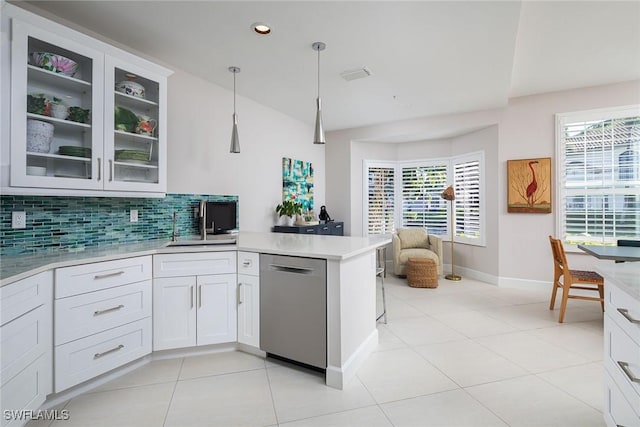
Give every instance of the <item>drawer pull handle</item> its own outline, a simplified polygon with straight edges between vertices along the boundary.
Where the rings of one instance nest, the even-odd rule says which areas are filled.
[[[107,309],[101,310],[97,310],[94,312],[94,316],[96,316],[119,310],[125,307],[121,304],[117,306]]]
[[[190,308],[193,309],[194,307],[194,286],[191,286],[190,289]]]
[[[120,350],[125,346],[121,344],[118,346],[106,351],[99,353],[94,354],[94,359],[97,359],[102,357],[106,355]]]
[[[640,378],[635,377],[629,368],[629,364],[625,362],[619,361],[617,361],[617,363],[629,379],[629,380],[633,382],[640,383]]]
[[[270,268],[275,271],[288,272],[300,274],[310,274],[314,272],[315,271],[311,268],[307,268],[290,266],[281,265],[277,264],[270,264]]]
[[[124,272],[126,271],[121,271],[123,270],[115,272],[100,275],[96,275],[95,274],[94,279],[101,279],[118,276],[126,273]]]
[[[198,289],[199,295],[198,294],[198,299],[199,307],[202,308],[202,285],[200,285]]]
[[[242,304],[243,303],[242,299],[241,295],[242,297],[241,289],[242,283],[238,283],[238,294],[237,296],[238,304]]]
[[[246,260],[243,262],[243,266],[246,267],[250,267],[252,265],[252,261],[250,260]]]
[[[617,311],[631,323],[640,323],[640,321],[639,319],[635,319],[628,313],[628,309],[618,308],[617,307]]]
[[[316,231],[313,229],[307,229],[306,232],[309,233],[313,233]]]

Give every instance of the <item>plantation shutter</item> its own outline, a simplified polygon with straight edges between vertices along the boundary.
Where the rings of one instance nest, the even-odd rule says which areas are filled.
[[[383,166],[369,165],[367,168],[367,176],[368,180],[367,189],[367,234],[389,234],[393,233],[395,229],[394,222],[395,200],[395,168],[393,165],[389,166]]]
[[[482,209],[481,186],[481,166],[482,160],[477,156],[467,156],[453,159],[454,188],[455,192],[454,209],[454,227],[456,240],[465,241],[477,241],[481,238],[482,220],[481,213]]]
[[[637,110],[601,113],[599,118],[585,112],[582,121],[578,115],[560,116],[559,137],[559,144],[560,216],[560,234],[568,245],[584,243],[599,245],[614,244],[620,238],[640,239],[640,116]]]
[[[447,185],[447,177],[448,167],[446,163],[441,164],[410,166],[412,165],[403,166],[401,170],[402,184],[402,207],[401,211],[402,227],[421,227],[426,228],[429,234],[445,235],[448,231],[447,210],[449,205],[440,195]]]

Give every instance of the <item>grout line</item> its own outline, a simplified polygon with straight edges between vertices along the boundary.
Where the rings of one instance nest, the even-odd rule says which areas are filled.
[[[272,407],[274,415],[276,421],[276,425],[280,426],[280,423],[276,409],[275,401],[271,384],[271,379],[269,373],[269,369],[266,368],[266,358],[264,359],[265,365],[265,372],[267,379],[268,386],[272,404]]]
[[[184,364],[184,356],[181,361],[180,367],[177,378],[174,384],[174,386],[171,397],[169,401],[163,422],[163,427],[166,425],[167,421],[168,415],[170,411],[173,401],[177,387],[181,371]]]

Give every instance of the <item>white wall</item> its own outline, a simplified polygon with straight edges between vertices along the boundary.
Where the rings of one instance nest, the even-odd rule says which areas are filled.
[[[315,170],[314,185],[316,215],[319,211],[319,206],[325,203],[325,169],[324,146],[312,144],[313,130],[311,126],[241,96],[236,97],[241,154],[230,154],[229,149],[232,128],[233,92],[178,70],[169,78],[168,91],[168,193],[197,193],[238,195],[240,202],[240,228],[246,231],[269,231],[275,220],[274,208],[282,199],[282,157],[289,157],[312,162]]]
[[[506,213],[506,160],[535,157],[555,157],[555,114],[560,113],[635,104],[640,104],[640,81],[622,83],[511,99],[507,107],[503,109],[434,117],[426,117],[328,133],[326,164],[332,164],[337,156],[345,156],[353,141],[425,133],[442,134],[456,129],[489,128],[450,139],[452,154],[458,154],[480,145],[485,152],[488,174],[485,178],[487,203],[487,247],[485,251],[471,249],[463,245],[456,245],[456,253],[461,252],[455,263],[491,276],[497,275],[502,283],[508,285],[523,285],[529,282],[550,282],[552,272],[552,263],[547,235],[555,235],[555,214],[524,214]],[[340,205],[342,216],[351,218],[354,224],[361,222],[362,208],[355,203],[362,198],[361,170],[341,170],[336,170],[332,181],[327,181],[327,200]],[[572,268],[592,268],[596,259],[580,253],[568,255]],[[430,142],[418,143],[422,148],[404,148],[402,157],[429,152]],[[346,190],[344,182],[352,181],[352,185]],[[354,167],[359,163],[352,158],[350,164]],[[368,152],[365,146],[359,148],[359,152]],[[353,203],[343,203],[347,196]],[[351,192],[345,197],[345,191]]]

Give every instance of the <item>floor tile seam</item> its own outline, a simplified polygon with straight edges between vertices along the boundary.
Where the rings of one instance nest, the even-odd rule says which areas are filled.
[[[540,376],[539,374],[535,374],[536,378],[537,378],[556,389],[556,390],[560,391],[570,397],[582,403],[588,407],[602,414],[604,414],[603,413],[602,409],[597,408],[593,406],[579,397],[574,395],[570,392],[551,382]]]
[[[532,371],[519,363],[489,347],[481,342],[478,342],[474,340],[471,341],[473,341],[477,344],[501,358],[506,360],[514,365],[519,368],[530,374],[534,374]]]
[[[373,400],[374,403],[343,410],[328,412],[316,415],[299,418],[287,420],[280,423],[277,425],[284,424],[294,422],[298,422],[306,420],[310,420],[320,418],[326,416],[334,415],[343,413],[356,410],[372,407],[379,407],[379,404],[376,403],[374,398]]]
[[[126,386],[120,386],[115,388],[103,389],[97,389],[101,387],[100,386],[96,389],[88,391],[81,395],[86,395],[104,393],[108,392],[128,390],[133,389],[170,383],[178,381],[178,379],[174,380],[167,380],[161,381],[142,384],[138,384]]]
[[[486,381],[481,383],[473,384],[466,385],[461,387],[463,389],[471,388],[479,386],[494,384],[502,382],[526,377],[530,376],[534,376],[537,375],[533,373],[523,369],[525,372],[521,374],[518,374],[504,378],[488,381]]]
[[[429,396],[433,396],[458,390],[463,390],[462,387],[458,387],[449,389],[440,390],[428,393],[422,393],[414,396],[397,399],[390,400],[382,402],[377,402],[377,405],[384,411],[383,406],[400,402],[412,400],[420,398]]]
[[[443,375],[459,388],[462,388],[462,385],[461,385],[436,365],[430,361],[423,355],[414,348],[409,348],[421,358],[424,360],[431,366]]]
[[[523,331],[522,332],[547,344],[555,346],[561,349],[586,360],[586,361],[590,361],[587,357],[573,349],[572,349],[567,346],[560,344],[555,343],[538,336],[531,334],[533,330]],[[604,354],[604,343],[601,349]],[[542,329],[544,328],[539,328]]]
[[[462,388],[463,392],[469,396],[472,399],[477,402],[480,406],[484,408],[492,414],[501,421],[507,426],[511,427],[511,425],[507,420],[503,418],[491,408],[485,404],[477,398],[465,388]]]
[[[276,425],[280,426],[280,422],[278,418],[278,414],[276,410],[275,400],[271,384],[271,379],[269,373],[269,369],[267,369],[266,364],[266,358],[265,360],[265,374],[267,379],[267,383],[269,388],[269,393],[271,398],[272,408],[274,416],[276,423]]]
[[[169,400],[163,421],[162,426],[165,427],[167,423],[168,418],[173,402],[178,383],[177,379],[174,384],[174,385],[171,396]],[[184,357],[182,362],[183,364],[184,362]]]
[[[267,369],[265,366],[264,368],[242,369],[244,370],[226,372],[215,374],[208,374],[200,376],[195,377],[183,378],[178,378],[177,381],[179,382],[196,380],[198,379],[218,377],[229,375],[258,371]]]

